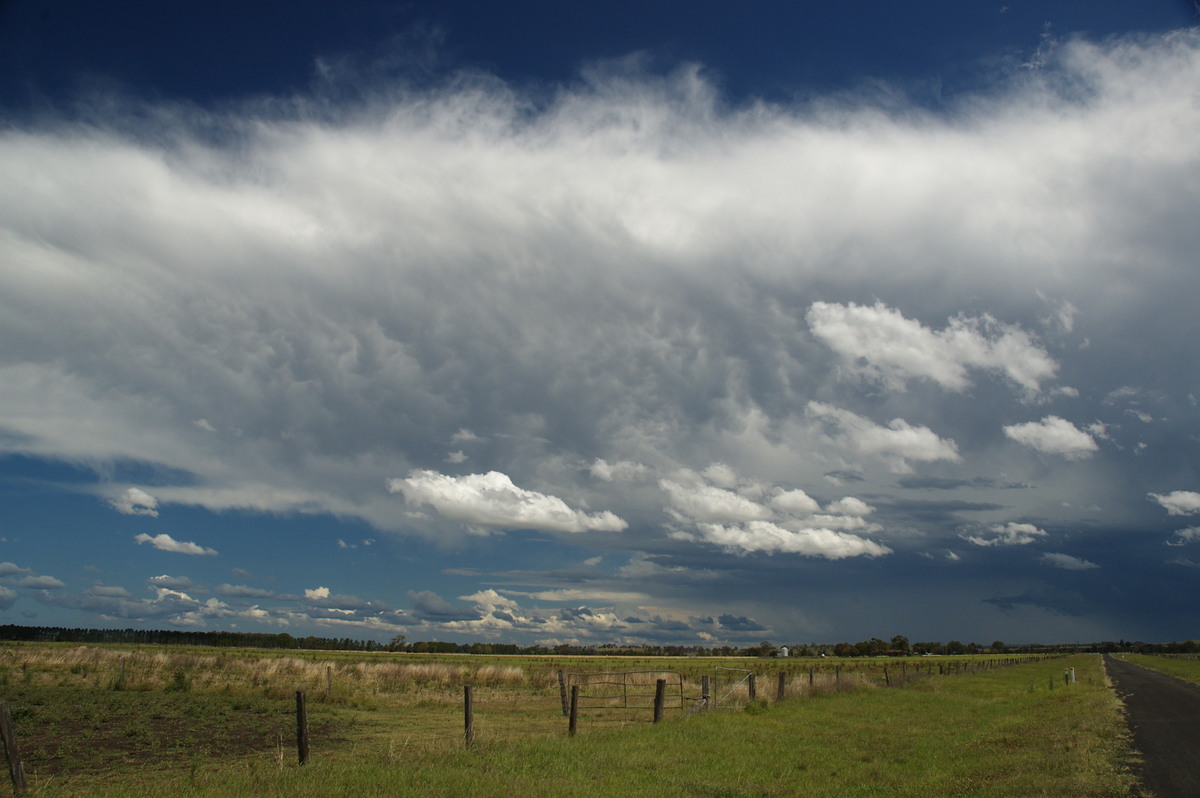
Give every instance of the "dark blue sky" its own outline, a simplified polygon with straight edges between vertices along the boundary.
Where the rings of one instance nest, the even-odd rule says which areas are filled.
[[[584,62],[644,53],[663,69],[688,60],[701,63],[731,98],[763,97],[774,101],[851,88],[869,80],[912,81],[954,90],[979,86],[996,59],[1026,59],[1036,50],[1041,36],[1077,34],[1098,38],[1135,31],[1161,31],[1195,24],[1195,6],[1186,0],[1086,0],[969,2],[928,0],[898,3],[807,1],[734,3],[699,0],[646,3],[621,0],[566,2],[362,2],[187,0],[167,3],[127,0],[89,3],[66,0],[6,0],[0,4],[0,101],[14,108],[57,102],[111,80],[135,93],[207,103],[261,94],[274,95],[306,91],[314,80],[314,59],[344,57],[385,61],[406,75],[474,67],[510,80],[557,83],[574,80]],[[429,36],[441,42],[431,59]]]
[[[1193,638],[1200,619],[1200,376],[1196,208],[1200,203],[1200,44],[1195,3],[1163,0],[855,3],[75,2],[0,1],[0,622],[262,630],[353,637],[553,642],[788,643],[886,638],[1030,641]]]

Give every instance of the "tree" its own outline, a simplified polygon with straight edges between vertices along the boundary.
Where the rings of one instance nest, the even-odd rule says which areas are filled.
[[[387,650],[392,651],[404,651],[406,640],[406,635],[402,634],[397,634],[390,642],[387,646]]]
[[[891,649],[895,651],[908,652],[910,651],[910,644],[906,636],[900,635],[896,635],[891,640]]]
[[[997,640],[992,643],[991,648],[994,653],[1005,653],[1007,649],[1006,645],[1001,641]]]

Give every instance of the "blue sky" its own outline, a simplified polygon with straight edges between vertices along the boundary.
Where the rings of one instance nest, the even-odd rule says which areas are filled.
[[[0,4],[0,623],[273,631],[334,636],[557,644],[831,642],[906,634],[911,640],[1040,642],[1195,638],[1200,557],[1200,403],[1195,209],[1200,191],[1200,36],[1193,2],[627,3],[8,2]]]

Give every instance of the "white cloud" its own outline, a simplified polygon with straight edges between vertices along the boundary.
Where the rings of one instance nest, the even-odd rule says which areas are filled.
[[[1183,529],[1177,530],[1174,534],[1174,538],[1173,542],[1169,542],[1169,545],[1183,545],[1191,542],[1200,541],[1200,527],[1188,527]]]
[[[454,477],[427,470],[412,471],[407,479],[392,479],[388,485],[389,491],[402,493],[406,501],[414,505],[429,504],[447,519],[502,529],[533,529],[575,533],[587,531],[622,531],[628,524],[611,512],[587,513],[572,509],[559,498],[517,487],[507,475],[497,472]]]
[[[697,524],[698,536],[678,532],[674,536],[680,539],[697,539],[739,553],[761,552],[770,553],[790,553],[835,560],[859,556],[877,557],[892,553],[891,549],[874,541],[854,535],[823,528],[809,528],[789,529],[772,522],[762,521],[749,521],[741,524]]]
[[[837,500],[829,504],[826,509],[830,514],[843,515],[858,517],[864,516],[874,512],[874,508],[856,497],[848,496]]]
[[[698,522],[736,522],[771,518],[771,510],[732,491],[702,483],[682,484],[676,481],[663,479],[658,483],[668,497],[671,508],[679,515]]]
[[[814,334],[840,355],[852,368],[885,379],[894,387],[902,388],[907,378],[927,378],[949,390],[961,392],[971,385],[967,372],[968,367],[991,370],[1004,375],[1027,392],[1037,393],[1042,382],[1055,376],[1059,365],[1018,326],[1002,324],[989,316],[974,318],[962,316],[952,318],[944,330],[936,332],[877,301],[873,306],[816,302],[809,309],[806,318]]]
[[[771,507],[782,512],[798,515],[810,515],[818,512],[820,508],[818,502],[802,490],[798,489],[781,491],[772,496],[769,503]]]
[[[158,517],[158,502],[153,496],[137,487],[130,487],[117,497],[110,500],[110,505],[120,513],[130,515],[142,515],[154,517]]]
[[[1150,497],[1164,508],[1172,516],[1181,516],[1192,515],[1200,512],[1200,493],[1180,490],[1164,494],[1150,493]]]
[[[330,591],[328,587],[322,587],[324,586],[313,589],[305,589],[304,594],[305,598],[311,600],[317,600],[328,599],[330,596]]]
[[[1045,417],[1039,422],[1031,422],[1003,426],[1005,436],[1045,454],[1060,455],[1070,460],[1079,460],[1090,456],[1099,449],[1094,439],[1086,432],[1077,428],[1070,422],[1054,415]]]
[[[1099,568],[1098,564],[1079,558],[1070,555],[1059,553],[1046,553],[1042,555],[1041,560],[1047,564],[1065,570],[1087,570]]]
[[[990,535],[962,535],[963,539],[980,546],[1001,546],[1024,545],[1034,542],[1038,539],[1047,536],[1047,532],[1032,524],[1026,523],[1009,522],[1004,524],[996,524],[989,528]]]
[[[170,535],[163,533],[152,537],[144,532],[133,537],[138,544],[149,543],[155,548],[164,551],[192,555],[218,555],[217,550],[203,547],[193,542],[176,541]]]
[[[589,468],[590,473],[596,478],[606,482],[627,481],[644,477],[651,470],[642,464],[628,461],[620,460],[611,463],[598,457]]]
[[[961,460],[954,441],[940,438],[928,427],[912,425],[902,419],[893,419],[885,428],[848,410],[840,409],[821,402],[809,401],[805,414],[832,426],[834,440],[852,451],[862,455],[879,457],[890,463],[894,471],[902,472],[910,470],[909,461],[920,462],[950,461],[957,462]]]

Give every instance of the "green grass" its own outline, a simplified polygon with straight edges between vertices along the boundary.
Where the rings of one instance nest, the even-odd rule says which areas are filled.
[[[448,690],[406,694],[403,703],[382,702],[372,710],[330,701],[309,706],[310,719],[335,718],[333,739],[314,735],[310,764],[298,766],[290,749],[281,759],[268,745],[260,754],[211,758],[199,755],[136,769],[62,775],[37,781],[33,795],[212,795],[319,796],[331,795],[536,796],[979,796],[1128,796],[1134,782],[1126,765],[1131,754],[1118,701],[1107,685],[1098,656],[1084,656],[913,681],[901,689],[870,688],[753,704],[740,710],[706,713],[653,725],[642,720],[583,717],[577,736],[567,737],[556,689],[532,691],[501,686],[476,690],[476,745],[469,749],[462,743],[461,695]],[[1062,680],[1063,666],[1076,668],[1078,682],[1067,687]],[[195,693],[164,691],[157,698],[197,698]],[[774,663],[760,664],[760,671],[776,671]]]
[[[1133,654],[1122,654],[1118,657],[1131,663],[1162,672],[1192,683],[1200,685],[1200,659],[1187,659],[1165,656]]]

